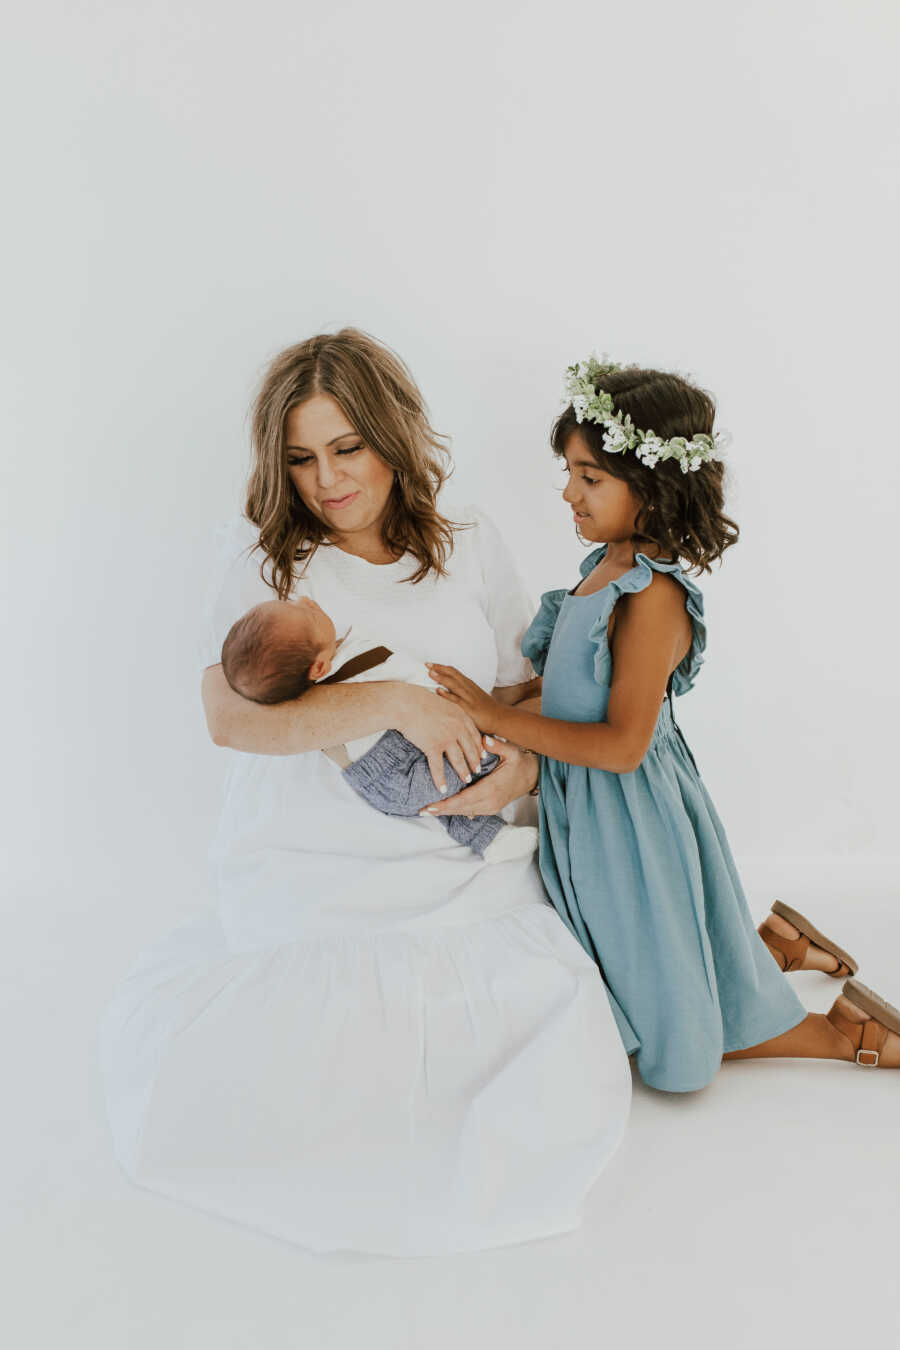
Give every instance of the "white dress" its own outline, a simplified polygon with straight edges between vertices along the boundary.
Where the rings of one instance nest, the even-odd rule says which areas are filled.
[[[432,819],[386,817],[360,799],[323,754],[260,755],[224,750],[228,758],[223,810],[211,853],[214,907],[142,952],[105,1009],[100,1025],[100,1058],[114,1146],[124,1171],[139,1185],[317,1251],[354,1250],[410,1256],[483,1248],[576,1228],[584,1197],[623,1135],[630,1102],[630,1071],[599,972],[546,899],[534,858],[487,864]],[[417,565],[410,557],[379,567],[330,546],[319,547],[301,583],[343,631],[364,623],[385,645],[420,658],[455,664],[483,687],[522,682],[534,674],[518,644],[534,612],[505,544],[488,517],[472,507],[450,518],[476,521],[475,529],[458,531],[448,577],[403,585]],[[225,632],[250,605],[273,596],[260,577],[255,528],[240,519],[219,531],[221,569],[203,640],[202,665],[217,664]]]

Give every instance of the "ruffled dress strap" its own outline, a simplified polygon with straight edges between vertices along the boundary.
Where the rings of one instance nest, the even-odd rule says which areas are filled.
[[[635,554],[634,567],[604,587],[600,612],[588,632],[588,639],[595,644],[594,677],[598,684],[607,685],[611,683],[612,661],[608,643],[608,624],[614,607],[621,595],[641,592],[651,583],[654,572],[668,573],[684,588],[686,608],[692,623],[692,642],[688,652],[673,672],[671,688],[675,694],[683,694],[692,687],[703,658],[706,642],[706,630],[702,591],[686,574],[679,563],[653,559],[640,552]],[[581,566],[582,574],[587,576],[605,552],[605,546],[586,557]]]
[[[563,600],[567,592],[564,588],[548,591],[542,594],[538,611],[522,638],[520,648],[523,656],[530,660],[537,675],[543,676],[549,646]]]

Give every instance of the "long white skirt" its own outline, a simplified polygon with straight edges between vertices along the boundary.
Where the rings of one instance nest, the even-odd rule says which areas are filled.
[[[218,849],[219,909],[171,933],[140,955],[103,1014],[100,1030],[101,1063],[116,1154],[127,1174],[140,1185],[319,1252],[344,1249],[410,1256],[483,1248],[576,1228],[586,1194],[623,1135],[630,1103],[630,1071],[599,972],[545,899],[534,860],[487,865],[441,834],[437,822],[390,821],[361,802],[360,823],[378,832],[380,859],[398,883],[444,858],[444,904],[410,905],[411,891],[379,903],[370,884],[353,907],[334,886],[334,903],[323,902],[288,906],[271,869],[285,865],[277,850],[249,852]],[[259,791],[291,768],[270,756],[263,768],[249,755],[230,786],[232,805]],[[383,830],[399,826],[417,846],[399,860],[384,844]],[[350,791],[319,767],[325,792]],[[305,872],[314,877],[327,858],[327,845]],[[277,897],[268,911],[259,897]]]

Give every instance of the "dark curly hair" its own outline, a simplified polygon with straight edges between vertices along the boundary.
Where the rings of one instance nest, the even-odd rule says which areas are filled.
[[[720,460],[705,461],[697,471],[683,472],[677,459],[660,460],[652,469],[641,462],[633,451],[610,453],[603,448],[604,427],[588,420],[578,423],[571,403],[556,420],[551,431],[551,448],[555,456],[562,458],[571,433],[579,432],[599,468],[629,485],[642,505],[636,519],[634,543],[654,543],[660,548],[660,556],[684,560],[699,573],[712,571],[710,565],[738,540],[739,526],[724,513],[724,466]],[[689,439],[695,434],[712,434],[715,406],[712,396],[675,374],[631,366],[599,377],[594,386],[611,394],[615,410],[629,415],[637,428],[665,439],[679,435]]]

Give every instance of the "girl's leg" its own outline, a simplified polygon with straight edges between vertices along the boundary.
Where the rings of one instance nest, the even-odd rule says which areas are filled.
[[[722,1060],[770,1057],[808,1057],[830,1059],[855,1060],[855,1053],[847,1037],[834,1026],[824,1014],[809,1014],[799,1025],[778,1036],[751,1047],[726,1053]],[[888,1031],[878,1062],[884,1067],[900,1067],[900,1036]],[[835,1000],[835,1008],[849,1020],[861,1023],[868,1020],[867,1015],[842,995]]]

